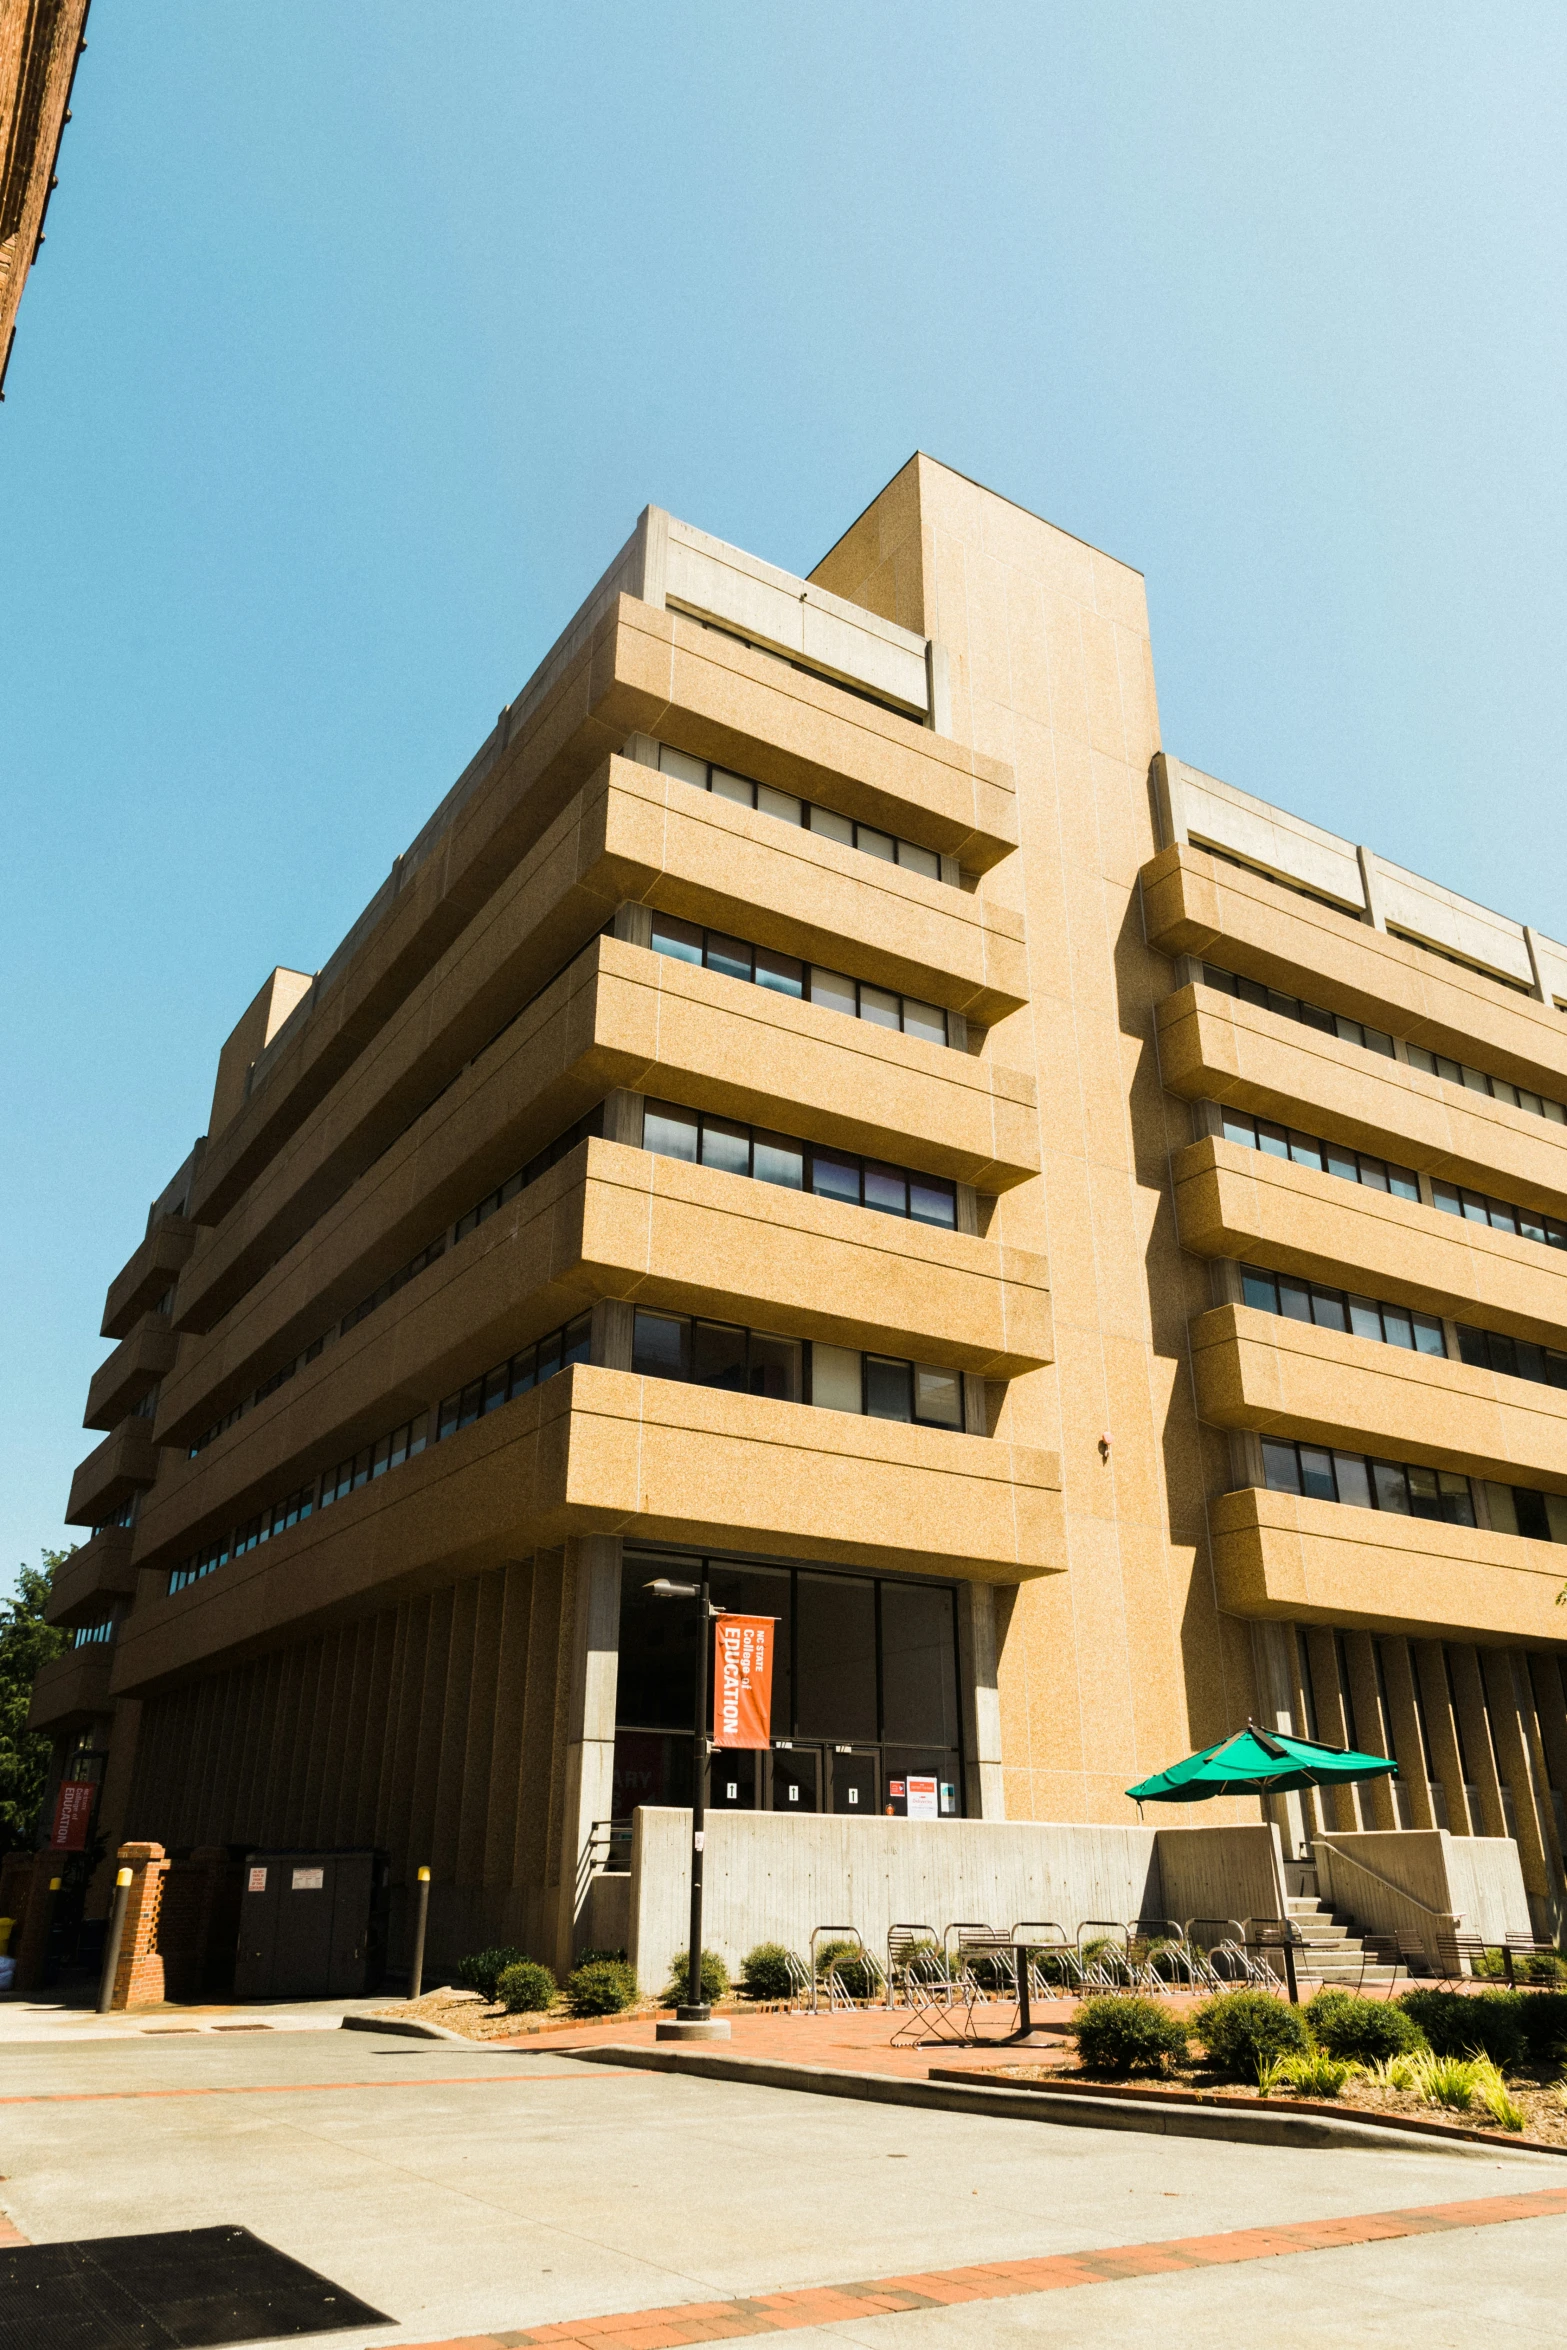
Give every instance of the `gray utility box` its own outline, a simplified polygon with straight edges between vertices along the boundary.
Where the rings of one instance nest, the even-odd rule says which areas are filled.
[[[341,1851],[254,1851],[245,1860],[234,1990],[237,2000],[296,2000],[360,1996],[378,1987],[383,1964],[388,1876],[387,1856],[367,1849]]]

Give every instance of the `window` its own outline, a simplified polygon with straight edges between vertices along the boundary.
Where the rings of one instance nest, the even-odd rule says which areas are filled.
[[[417,1276],[562,1159],[585,1138],[602,1135],[603,1107],[602,1102],[545,1146],[529,1163],[467,1212],[451,1229],[442,1232],[302,1351],[198,1437],[188,1451],[192,1459],[305,1366],[318,1359],[328,1342],[346,1335]]]
[[[1397,1057],[1393,1037],[1343,1015],[1330,1013],[1289,995],[1206,962],[1203,966],[1204,985],[1388,1057]],[[1454,1085],[1467,1088],[1559,1124],[1567,1124],[1567,1105],[1407,1041],[1403,1053],[1409,1065]],[[1487,971],[1484,976],[1500,978],[1500,974]]]
[[[1247,979],[1205,962],[1202,971],[1205,985],[1346,1042],[1350,1042],[1389,1058],[1395,1057],[1393,1037],[1340,1014],[1334,1014],[1251,979]]]
[[[1415,1171],[1299,1132],[1281,1124],[1224,1106],[1222,1116],[1224,1138],[1279,1158],[1417,1203],[1421,1195]]]
[[[795,1565],[715,1556],[706,1561],[714,1604],[775,1620],[771,1752],[712,1754],[707,1801],[717,1809],[770,1809],[786,1813],[907,1811],[907,1776],[925,1774],[938,1783],[940,1815],[960,1814],[962,1777],[955,1586],[947,1583],[843,1571],[826,1564]],[[697,1623],[693,1605],[658,1600],[645,1587],[657,1576],[690,1583],[703,1563],[699,1558],[627,1547],[622,1576],[613,1813],[624,1824],[638,1805],[690,1802]]]
[[[632,1369],[640,1376],[672,1379],[853,1414],[960,1431],[964,1428],[962,1375],[956,1371],[817,1342],[802,1341],[705,1319],[637,1308],[634,1315]]]
[[[945,1008],[898,994],[767,948],[657,912],[652,916],[652,951],[800,1000],[943,1046],[949,1041]]]
[[[584,1312],[562,1328],[524,1348],[442,1401],[437,1414],[436,1440],[440,1442],[510,1401],[517,1399],[574,1364],[591,1360],[591,1315]]]
[[[948,1229],[956,1229],[956,1187],[942,1179],[807,1143],[668,1102],[649,1100],[645,1105],[643,1147],[650,1152],[766,1182]]]
[[[1432,1181],[1433,1204],[1440,1211],[1554,1248],[1567,1248],[1567,1227],[1560,1220],[1529,1209],[1519,1208],[1447,1182]]]
[[[665,745],[660,745],[660,770],[734,804],[750,808],[937,881],[941,879],[940,854],[904,840]]]
[[[1293,1276],[1277,1275],[1263,1268],[1245,1265],[1240,1268],[1245,1305],[1258,1310],[1435,1356],[1446,1356],[1444,1325],[1439,1318],[1337,1290]]]
[[[1268,1490],[1297,1494],[1309,1498],[1471,1527],[1477,1523],[1469,1478],[1450,1472],[1375,1460],[1288,1440],[1268,1438],[1262,1440],[1265,1480]]]
[[[112,1614],[89,1624],[83,1624],[76,1627],[72,1642],[73,1648],[110,1642],[114,1636],[115,1620]]]
[[[1493,1530],[1542,1541],[1567,1542],[1567,1496],[1488,1482],[1485,1487],[1488,1512]]]
[[[1457,1325],[1460,1359],[1467,1365],[1560,1388],[1567,1388],[1567,1354],[1538,1344],[1470,1326]]]

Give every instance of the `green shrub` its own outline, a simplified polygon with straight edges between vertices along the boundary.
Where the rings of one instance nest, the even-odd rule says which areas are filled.
[[[616,2014],[631,2006],[638,1996],[635,1972],[630,1965],[619,1961],[598,1959],[579,1966],[568,1977],[566,1988],[567,2005],[572,2016],[583,2017]]]
[[[490,2002],[495,2002],[499,1977],[507,1969],[524,1961],[526,1953],[511,1947],[492,1947],[473,1953],[459,1961],[456,1971],[457,1981],[463,1987],[480,1992]]]
[[[1085,2000],[1078,2008],[1069,2027],[1075,2034],[1083,2070],[1117,2078],[1137,2072],[1162,2072],[1169,2061],[1182,2059],[1187,2051],[1187,2030],[1169,2009],[1150,1998],[1103,1995]]]
[[[1308,2053],[1269,2059],[1258,2067],[1258,2086],[1264,2098],[1279,2089],[1292,2089],[1302,2097],[1337,2099],[1348,2080],[1361,2074],[1364,2068],[1353,2060],[1337,2058],[1318,2046]]]
[[[1524,2035],[1530,2061],[1544,2069],[1561,2063],[1567,2055],[1567,1990],[1542,1990],[1523,1997],[1518,2006],[1518,2020]]]
[[[1423,2031],[1433,2053],[1439,2057],[1466,2057],[1480,2052],[1502,2069],[1515,2068],[1524,2060],[1527,2046],[1521,2014],[1527,1995],[1515,1992],[1487,1992],[1478,1997],[1432,1988],[1405,1993],[1397,2004]]]
[[[1249,2082],[1256,2081],[1261,2067],[1271,2059],[1310,2052],[1310,2039],[1299,2011],[1265,1991],[1242,1990],[1221,1995],[1206,2002],[1193,2017],[1191,2029],[1206,2048],[1211,2066],[1227,2078]]]
[[[702,1998],[705,2003],[711,2004],[720,2000],[730,1991],[730,1980],[726,1963],[718,1952],[703,1949],[700,1969]],[[670,1962],[670,1979],[663,1996],[665,2005],[681,2006],[687,2003],[689,1976],[689,1951],[675,1953]]]
[[[1400,2008],[1385,2001],[1366,1999],[1328,1988],[1317,1993],[1303,2011],[1307,2029],[1317,2046],[1331,2057],[1359,2064],[1377,2064],[1399,2055],[1416,2053],[1427,2045],[1425,2035],[1414,2019]]]
[[[764,1942],[754,1947],[746,1956],[742,1964],[740,1987],[745,1998],[759,2001],[787,2000],[791,1996],[792,1985],[787,1948],[781,1944]]]
[[[1511,1962],[1515,1982],[1527,1984],[1558,1985],[1567,1983],[1567,1962],[1555,1952],[1515,1954]],[[1507,1962],[1500,1949],[1487,1949],[1477,1954],[1471,1962],[1473,1973],[1478,1977],[1496,1980],[1506,1978]]]
[[[553,2005],[558,1988],[554,1974],[549,1968],[537,1962],[521,1960],[504,1969],[497,1980],[496,1997],[509,2013],[545,2011]]]

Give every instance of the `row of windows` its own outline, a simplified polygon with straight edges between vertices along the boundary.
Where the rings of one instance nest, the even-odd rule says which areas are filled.
[[[634,1320],[632,1369],[635,1373],[894,1421],[960,1430],[964,1429],[963,1382],[959,1371],[817,1342],[803,1341],[708,1320],[637,1309]]]
[[[1460,1359],[1468,1366],[1488,1369],[1497,1373],[1567,1390],[1567,1353],[1506,1335],[1469,1326],[1456,1325]]]
[[[585,1313],[486,1372],[440,1403],[437,1418],[437,1441],[446,1438],[508,1402],[514,1400],[574,1364],[591,1360],[591,1316]]]
[[[1556,1248],[1567,1248],[1567,1224],[1533,1210],[1521,1208],[1446,1182],[1432,1181],[1433,1203],[1439,1210]]]
[[[1246,1264],[1240,1269],[1245,1303],[1250,1307],[1335,1331],[1375,1340],[1431,1355],[1446,1356],[1444,1323],[1438,1318]]]
[[[817,680],[920,726],[925,723],[920,710],[889,695],[851,681],[824,665],[792,656],[773,644],[751,638],[740,630],[720,623],[671,597],[667,607],[692,621],[708,632],[719,635],[796,672]]]
[[[1255,1005],[1389,1057],[1397,1057],[1392,1036],[1206,962],[1202,973],[1206,985]],[[1541,1116],[1551,1122],[1567,1124],[1567,1105],[1406,1041],[1405,1056],[1409,1065],[1447,1081]]]
[[[111,1614],[91,1624],[83,1624],[76,1627],[72,1642],[73,1648],[79,1649],[86,1646],[107,1643],[112,1640],[116,1621]]]
[[[1437,1317],[1337,1290],[1325,1285],[1243,1264],[1240,1269],[1245,1304],[1262,1311],[1435,1356],[1447,1356],[1444,1323]],[[1497,1332],[1456,1324],[1459,1359],[1466,1365],[1567,1390],[1567,1353]]]
[[[1467,1475],[1384,1461],[1294,1441],[1266,1438],[1262,1440],[1265,1481],[1270,1490],[1466,1527],[1477,1525],[1474,1485]],[[1531,1539],[1567,1543],[1567,1495],[1481,1480],[1490,1530]]]
[[[140,1497],[137,1492],[113,1515],[95,1524],[91,1529],[91,1534],[96,1535],[112,1528],[129,1528],[135,1525]]]
[[[450,1230],[437,1236],[293,1360],[195,1440],[188,1454],[192,1459],[305,1365],[318,1358],[329,1339],[345,1336],[484,1221],[550,1169],[585,1137],[602,1134],[603,1108],[601,1103],[544,1147],[529,1163],[463,1215]]]
[[[644,1149],[659,1154],[947,1229],[956,1229],[956,1187],[942,1179],[803,1141],[667,1102],[648,1100],[644,1115]]]
[[[1337,1015],[1261,983],[1204,962],[1203,981],[1209,987],[1312,1028],[1391,1058],[1396,1056],[1392,1037],[1342,1015]]]
[[[1470,1479],[1455,1473],[1383,1461],[1291,1441],[1266,1438],[1261,1441],[1267,1489],[1363,1508],[1374,1508],[1401,1515],[1471,1527],[1477,1524]]]
[[[948,1043],[948,1023],[945,1009],[729,936],[664,914],[653,914],[651,946],[655,952],[758,985],[763,988],[943,1046]]]
[[[171,1571],[167,1588],[171,1594],[205,1577],[217,1568],[276,1537],[352,1491],[423,1452],[427,1439],[427,1415],[423,1414],[391,1431],[314,1480],[268,1505]]]
[[[1561,1103],[1426,1050],[1410,1043],[1405,1049],[1409,1063],[1427,1073],[1539,1115],[1554,1123],[1567,1123],[1567,1107]]]
[[[1298,1132],[1276,1122],[1251,1116],[1226,1106],[1222,1110],[1224,1138],[1329,1174],[1411,1201],[1420,1201],[1419,1185],[1414,1171],[1368,1154]]]
[[[428,1414],[421,1414],[353,1454],[322,1476],[318,1507],[323,1509],[424,1451],[428,1433]],[[292,1499],[300,1505],[295,1516],[309,1514],[308,1490]],[[282,1523],[273,1523],[272,1532],[281,1532],[284,1525],[296,1522],[296,1517],[286,1517]]]
[[[941,879],[939,854],[849,818],[665,745],[660,745],[660,770],[733,803],[753,809],[934,880]]]

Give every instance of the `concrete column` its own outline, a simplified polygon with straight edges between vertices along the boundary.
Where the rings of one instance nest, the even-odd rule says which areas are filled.
[[[979,1236],[977,1193],[974,1186],[959,1182],[954,1185],[956,1230],[974,1236]]]
[[[980,1375],[966,1372],[963,1374],[964,1420],[966,1432],[987,1437],[990,1432],[990,1410],[988,1384]]]
[[[634,1308],[630,1301],[618,1299],[599,1299],[592,1310],[591,1359],[595,1365],[629,1372],[632,1366]]]
[[[1475,1833],[1470,1820],[1457,1731],[1447,1685],[1440,1642],[1411,1641],[1411,1656],[1418,1678],[1433,1751],[1433,1760],[1445,1794],[1450,1832],[1460,1837]]]
[[[1567,1907],[1567,1876],[1564,1872],[1563,1836],[1552,1792],[1552,1770],[1544,1743],[1528,1652],[1510,1651],[1513,1686],[1522,1736],[1529,1769],[1534,1808],[1544,1856],[1547,1884],[1545,1897],[1548,1927],[1553,1937],[1558,1936]]]
[[[1370,1635],[1358,1632],[1345,1634],[1345,1651],[1351,1695],[1363,1752],[1384,1752],[1382,1716]],[[1390,1782],[1385,1776],[1364,1784],[1360,1790],[1363,1808],[1370,1814],[1369,1824],[1379,1830],[1395,1830],[1400,1823]]]
[[[963,1012],[949,1010],[947,1017],[948,1043],[949,1048],[967,1053],[969,1049],[969,1033],[967,1017]]]
[[[640,732],[629,736],[622,748],[621,755],[631,762],[640,764],[657,771],[660,765],[660,746],[656,739]]]
[[[606,1096],[604,1107],[604,1139],[633,1148],[641,1148],[644,1131],[644,1097],[639,1093],[616,1089]]]
[[[960,1680],[964,1710],[965,1780],[965,1809],[967,1816],[997,1821],[1006,1817],[997,1672],[996,1592],[992,1584],[974,1581],[959,1586],[959,1646]]]
[[[643,602],[662,609],[666,601],[669,531],[669,516],[666,510],[649,505],[640,514],[637,522],[633,591]]]
[[[1534,1778],[1514,1680],[1512,1652],[1488,1647],[1481,1655],[1500,1773],[1512,1792],[1516,1839],[1525,1886],[1533,1902],[1544,1902],[1552,1892],[1551,1873],[1535,1798]]]
[[[1567,1709],[1558,1657],[1553,1654],[1532,1654],[1525,1659],[1525,1667],[1529,1674],[1543,1749],[1545,1786],[1567,1795]]]
[[[1395,1751],[1400,1766],[1399,1779],[1408,1796],[1411,1827],[1427,1830],[1436,1827],[1415,1699],[1412,1667],[1407,1640],[1389,1635],[1382,1640],[1382,1654]]]
[[[1314,1625],[1305,1630],[1311,1666],[1319,1732],[1325,1743],[1348,1747],[1353,1744],[1343,1702],[1332,1631]],[[1355,1833],[1362,1827],[1354,1785],[1344,1785],[1321,1791],[1320,1799],[1329,1827],[1339,1832]]]
[[[1522,932],[1531,973],[1533,994],[1537,1000],[1547,1005],[1553,1000],[1544,980],[1535,931],[1529,926],[1524,924]]]
[[[588,1536],[571,1544],[571,1615],[566,1692],[565,1810],[554,1956],[556,1971],[563,1979],[573,1963],[593,1872],[602,1867],[608,1851],[593,1841],[594,1822],[608,1822],[612,1806],[622,1545],[618,1536]]]
[[[1155,755],[1152,764],[1152,779],[1162,847],[1188,844],[1180,764],[1161,751]]]
[[[1490,1836],[1506,1836],[1508,1829],[1502,1799],[1500,1779],[1483,1696],[1478,1655],[1473,1645],[1452,1643],[1448,1651],[1465,1749],[1479,1799],[1480,1820],[1472,1820],[1473,1832]]]
[[[928,722],[931,730],[950,739],[953,725],[952,712],[949,656],[946,646],[928,639],[926,649],[928,704]]]
[[[1293,1627],[1277,1621],[1254,1620],[1251,1626],[1261,1728],[1295,1735],[1296,1670],[1293,1652]],[[1308,1818],[1297,1791],[1262,1798],[1264,1813],[1278,1827],[1286,1859],[1301,1859],[1309,1840]]]
[[[1357,846],[1356,854],[1361,876],[1366,909],[1362,918],[1368,925],[1385,931],[1386,923],[1378,868],[1375,853],[1364,846]]]
[[[613,922],[613,935],[619,940],[645,948],[651,946],[652,910],[646,905],[634,902],[623,902],[616,910]]]

